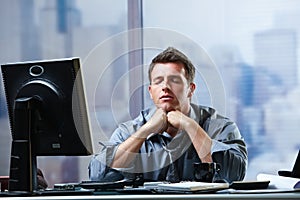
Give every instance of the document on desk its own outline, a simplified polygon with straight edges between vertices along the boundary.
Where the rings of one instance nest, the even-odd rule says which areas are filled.
[[[162,190],[177,191],[185,191],[189,192],[204,191],[215,191],[229,188],[229,184],[227,183],[216,183],[198,182],[181,182],[177,183],[164,183],[158,184],[157,190],[158,189]]]
[[[300,187],[300,180],[299,178],[295,178],[287,177],[277,175],[261,173],[257,175],[257,180],[263,181],[264,180],[269,180],[270,182],[270,186],[272,186],[278,189],[299,189]]]

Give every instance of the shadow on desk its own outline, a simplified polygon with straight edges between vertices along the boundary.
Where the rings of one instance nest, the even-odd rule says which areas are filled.
[[[116,199],[120,200],[124,199],[141,199],[145,200],[160,199],[175,199],[179,200],[194,199],[246,199],[250,200],[251,199],[255,200],[262,199],[274,199],[278,200],[283,199],[300,199],[300,190],[291,191],[291,190],[268,189],[256,190],[242,190],[226,189],[228,190],[223,190],[213,193],[205,193],[201,194],[193,193],[181,193],[169,192],[164,194],[160,193],[144,194],[140,192],[134,192],[130,193],[119,190],[120,191],[99,191],[95,192],[91,191],[44,191],[36,192],[31,194],[27,193],[7,192],[1,192],[0,198],[7,199],[7,197],[13,197],[9,199],[21,199],[26,196],[26,200],[35,199],[45,199],[49,200],[60,199],[72,199],[76,200],[99,199]]]

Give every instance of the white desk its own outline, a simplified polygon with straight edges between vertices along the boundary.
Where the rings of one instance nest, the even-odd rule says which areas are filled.
[[[112,199],[123,200],[136,199],[151,200],[155,199],[159,200],[174,199],[178,200],[197,199],[236,199],[255,200],[259,200],[274,199],[278,200],[285,199],[300,199],[300,192],[296,192],[294,193],[274,193],[252,194],[137,194],[133,195],[129,194],[101,195],[95,195],[73,196],[46,196],[24,197],[1,197],[1,199],[18,200],[35,200],[39,199],[48,200],[55,200],[59,199],[64,200],[89,200],[93,199],[98,200],[96,199],[103,200],[114,200]]]

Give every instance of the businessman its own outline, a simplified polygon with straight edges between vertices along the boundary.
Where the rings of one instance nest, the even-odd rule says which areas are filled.
[[[103,147],[102,151],[92,157],[89,167],[89,175],[91,180],[101,180],[105,181],[110,180],[119,179],[136,174],[142,175],[145,180],[154,181],[169,181],[174,182],[195,180],[195,163],[216,163],[219,169],[213,175],[212,181],[223,181],[230,182],[243,179],[246,173],[247,161],[247,152],[244,140],[235,123],[226,117],[219,115],[215,109],[208,107],[191,103],[191,99],[197,87],[194,82],[195,68],[189,59],[180,51],[172,47],[170,47],[154,57],[149,67],[148,74],[150,83],[148,90],[154,106],[141,111],[140,115],[136,118],[121,124],[113,133],[110,139],[110,144]]]

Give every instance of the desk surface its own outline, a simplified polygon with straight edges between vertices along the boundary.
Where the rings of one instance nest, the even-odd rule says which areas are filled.
[[[162,199],[175,199],[179,200],[194,199],[249,199],[247,200],[254,199],[256,200],[261,199],[278,199],[276,200],[285,199],[300,199],[300,192],[292,192],[294,193],[288,192],[290,193],[267,193],[257,194],[259,193],[253,194],[133,194],[135,195],[130,194],[100,195],[90,195],[68,196],[46,196],[24,197],[2,197],[0,198],[14,200],[36,200],[36,199],[55,200],[59,199],[66,200],[70,200],[68,199],[77,200],[103,199],[109,200],[116,199],[120,200],[124,199],[141,199],[145,200]]]

